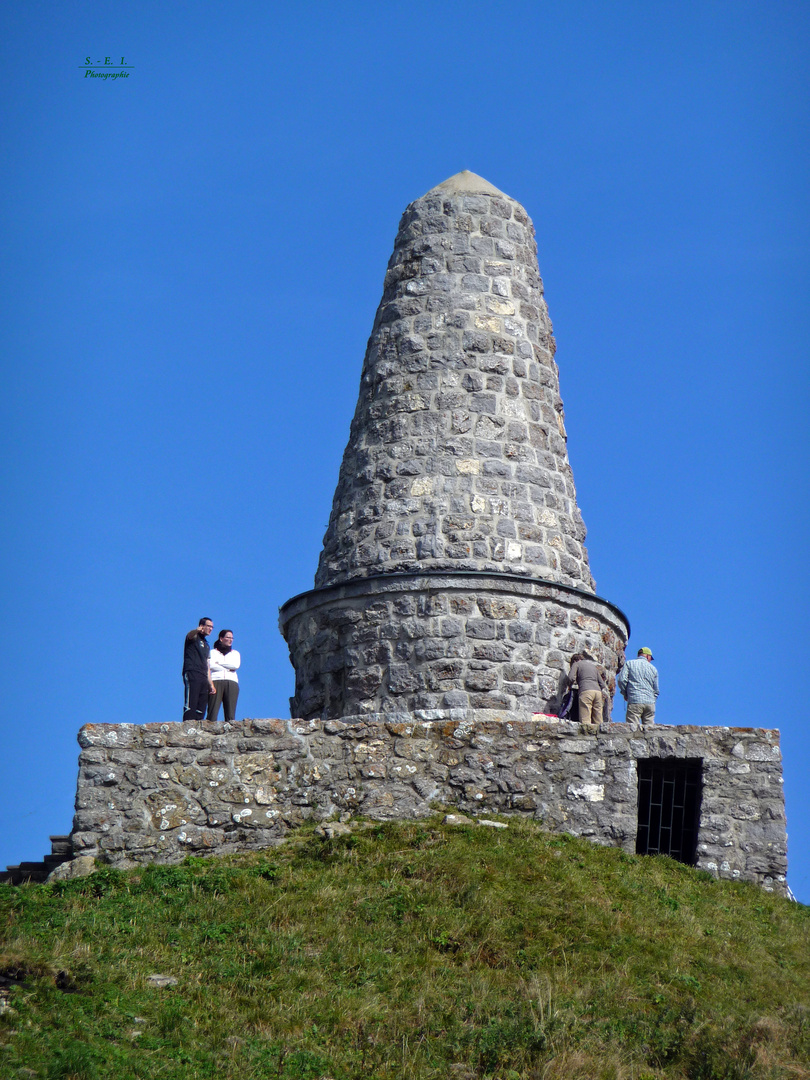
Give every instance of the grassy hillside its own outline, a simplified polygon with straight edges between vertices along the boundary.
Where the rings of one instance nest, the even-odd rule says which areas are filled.
[[[0,1077],[63,1078],[274,1080],[284,1078],[483,1078],[553,1080],[796,1080],[810,1077],[810,908],[773,897],[750,885],[723,883],[665,858],[634,857],[511,820],[508,829],[446,826],[435,822],[371,826],[330,841],[305,830],[273,852],[122,872],[106,869],[82,880],[42,886],[0,887],[3,938],[0,972],[17,982],[5,996],[10,1006],[0,1016]],[[155,972],[177,978],[176,987],[154,988],[147,980]]]

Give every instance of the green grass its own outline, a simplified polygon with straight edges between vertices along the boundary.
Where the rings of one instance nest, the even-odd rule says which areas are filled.
[[[743,884],[720,882],[668,859],[630,856],[512,819],[508,830],[442,826],[439,819],[426,823],[374,825],[330,842],[305,829],[273,852],[121,872],[105,868],[88,878],[49,886],[0,887],[0,914],[4,927],[0,972],[20,978],[0,1019],[0,1076],[69,1080],[193,1080],[435,1078],[521,1080],[797,1080],[810,1077],[810,910]],[[177,987],[155,990],[146,982],[152,972],[176,976]]]

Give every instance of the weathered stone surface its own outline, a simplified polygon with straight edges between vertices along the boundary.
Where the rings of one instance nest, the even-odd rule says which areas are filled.
[[[318,826],[315,830],[316,834],[328,839],[332,839],[336,837],[350,835],[352,831],[352,827],[348,823],[338,822],[328,822]]]
[[[92,856],[82,855],[60,864],[50,873],[46,879],[48,883],[85,877],[93,873],[96,868],[96,860]]]
[[[308,819],[322,822],[326,836],[342,830],[328,819],[357,814],[376,820],[421,818],[443,804],[479,820],[488,814],[529,816],[550,830],[569,833],[635,851],[638,805],[638,760],[683,759],[702,762],[703,789],[696,865],[721,877],[753,881],[783,893],[787,866],[785,821],[778,732],[759,729],[657,726],[639,731],[622,724],[603,724],[585,735],[579,725],[516,711],[434,710],[426,717],[374,713],[328,721],[279,720],[197,725],[193,735],[182,724],[133,726],[126,729],[127,750],[137,758],[113,789],[105,782],[109,761],[121,746],[116,725],[83,728],[73,848],[81,856],[123,866],[155,861],[177,862],[190,852],[217,853],[266,848],[281,842],[288,831]],[[185,788],[167,768],[156,732],[174,743],[201,742],[182,768],[198,787]],[[744,761],[751,767],[747,773],[730,770],[728,764]],[[217,765],[209,765],[213,741],[217,742]],[[263,743],[260,751],[245,751],[251,740]]]

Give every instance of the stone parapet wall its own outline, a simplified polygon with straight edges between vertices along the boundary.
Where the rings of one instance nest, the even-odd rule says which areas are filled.
[[[233,724],[86,725],[79,733],[81,752],[73,840],[76,855],[89,854],[115,865],[178,861],[189,853],[222,853],[271,847],[301,822],[348,814],[383,820],[426,817],[440,804],[472,814],[493,813],[531,817],[550,830],[575,834],[634,852],[638,809],[637,762],[646,758],[702,761],[703,789],[696,865],[720,877],[752,881],[779,892],[785,892],[786,835],[778,732],[746,728],[664,727],[636,730],[623,724],[603,724],[597,733],[585,735],[579,725],[505,713],[448,710],[427,721],[406,714],[345,717],[339,720],[246,720]]]
[[[590,593],[553,583],[506,575],[434,574],[383,576],[307,592],[285,603],[279,620],[296,674],[296,690],[291,702],[291,715],[328,719],[356,713],[397,712],[415,713],[446,708],[501,709],[526,713],[557,711],[563,673],[568,671],[572,652],[588,649],[613,679],[628,636],[628,622],[618,609]]]

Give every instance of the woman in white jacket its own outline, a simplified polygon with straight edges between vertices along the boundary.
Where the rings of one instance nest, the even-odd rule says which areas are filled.
[[[232,648],[233,634],[231,630],[222,630],[210,653],[211,678],[216,692],[209,696],[208,713],[207,720],[216,721],[221,703],[224,705],[224,718],[226,722],[234,723],[236,703],[239,691],[238,678],[235,671],[240,667],[241,659],[239,652]]]

